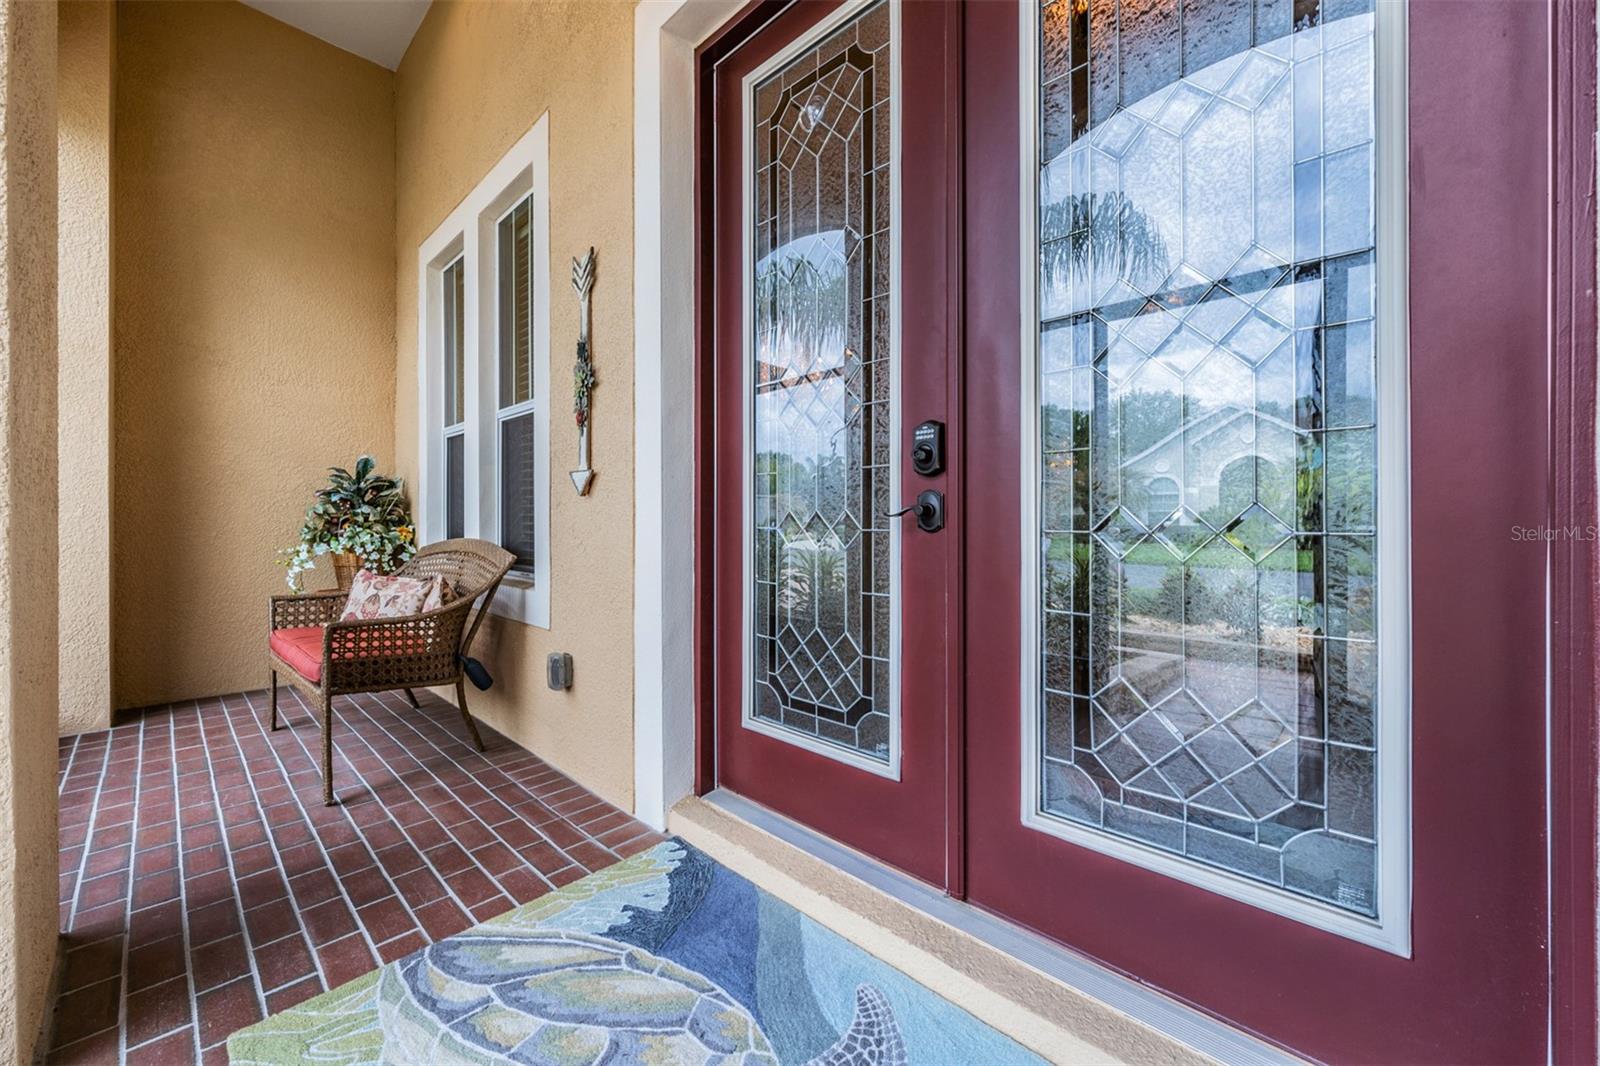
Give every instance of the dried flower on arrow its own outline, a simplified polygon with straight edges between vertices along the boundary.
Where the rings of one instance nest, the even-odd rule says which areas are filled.
[[[584,427],[588,420],[591,392],[597,382],[592,363],[589,357],[587,341],[581,338],[577,344],[577,359],[574,369],[574,405],[575,423],[580,429]]]

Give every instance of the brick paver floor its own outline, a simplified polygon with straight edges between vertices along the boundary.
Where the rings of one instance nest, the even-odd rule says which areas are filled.
[[[418,712],[398,692],[336,699],[335,808],[321,804],[318,726],[306,705],[285,685],[280,704],[289,727],[269,732],[266,694],[254,692],[151,709],[110,730],[64,738],[60,747],[60,913],[66,954],[49,1058],[53,1062],[224,1062],[227,1035],[261,1018],[653,845],[662,838],[503,736],[480,724],[489,751],[481,755],[470,746],[455,707],[425,693]]]

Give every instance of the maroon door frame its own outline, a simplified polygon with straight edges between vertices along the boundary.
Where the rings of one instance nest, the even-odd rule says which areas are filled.
[[[1595,540],[1562,539],[1551,542],[1551,767],[1552,1051],[1556,1063],[1585,1063],[1600,1060],[1595,942],[1597,885],[1596,813],[1600,739],[1597,735],[1596,624],[1600,577]],[[1552,161],[1551,352],[1550,365],[1552,529],[1595,530],[1600,523],[1596,497],[1596,208],[1596,8],[1592,0],[1575,0],[1557,5],[1552,14]]]
[[[840,0],[804,0],[791,5],[751,7],[700,53],[699,160],[700,233],[700,431],[711,435],[697,442],[701,538],[697,543],[698,607],[704,612],[697,636],[702,705],[711,705],[713,727],[700,731],[700,786],[712,772],[719,782],[949,891],[960,892],[959,787],[961,673],[959,595],[962,512],[951,506],[942,532],[919,533],[908,519],[902,531],[901,640],[906,665],[901,672],[901,777],[895,782],[748,730],[727,717],[715,725],[716,707],[737,708],[741,695],[743,625],[730,622],[723,633],[717,619],[742,619],[743,520],[743,324],[738,275],[730,271],[719,281],[718,264],[741,263],[742,160],[738,150],[742,103],[733,85],[839,4]],[[900,306],[947,309],[945,314],[901,320],[901,494],[937,487],[954,501],[960,486],[958,470],[930,479],[914,476],[905,457],[911,426],[929,417],[947,422],[947,446],[959,455],[959,278],[950,248],[959,235],[959,197],[945,183],[959,177],[959,81],[948,49],[959,39],[958,7],[915,3],[901,8],[901,79],[945,85],[945,93],[901,110],[902,175],[916,169],[917,181],[900,180],[902,219],[939,219],[942,224],[901,230]],[[719,153],[716,131],[720,122],[727,136]],[[943,372],[910,373],[930,366]]]
[[[1414,300],[1453,312],[1443,332],[1414,338],[1416,353],[1505,351],[1521,375],[1545,371],[1550,386],[1545,409],[1520,424],[1501,410],[1477,408],[1488,424],[1522,430],[1474,453],[1473,459],[1522,454],[1548,438],[1548,477],[1520,487],[1512,504],[1463,495],[1478,551],[1495,547],[1498,523],[1529,504],[1555,529],[1590,529],[1597,523],[1595,451],[1595,7],[1592,0],[1548,3],[1549,26],[1528,27],[1528,5],[1476,5],[1470,12],[1443,0],[1417,0],[1412,7],[1412,42],[1423,31],[1435,45],[1411,56],[1412,133],[1471,125],[1519,136],[1518,165],[1472,180],[1448,171],[1472,160],[1444,160],[1416,152],[1413,177],[1428,193],[1413,204],[1412,227],[1446,242],[1483,232],[1475,223],[1486,219],[1511,255],[1499,265],[1508,289],[1464,268],[1414,280]],[[1494,989],[1464,998],[1461,1011],[1469,1031],[1496,1030],[1514,1014],[1522,1041],[1544,1013],[1542,987],[1550,986],[1549,1021],[1555,1062],[1590,1062],[1597,1058],[1595,924],[1596,902],[1597,655],[1600,577],[1595,540],[1567,538],[1550,543],[1551,787],[1550,968],[1523,962]],[[697,52],[696,247],[696,546],[695,653],[697,720],[695,792],[716,788],[713,618],[716,493],[713,478],[712,268],[711,71],[718,60],[786,5],[780,0],[755,0]],[[1542,916],[1542,863],[1533,863],[1522,885],[1485,900],[1469,862],[1455,862],[1462,892],[1452,902],[1450,848],[1417,840],[1416,968],[1427,971],[1439,945],[1473,940],[1475,904],[1499,913],[1530,906]],[[1310,1024],[1312,1038],[1348,1029],[1372,1059],[1439,1050],[1360,1039],[1376,1020],[1401,1012],[1408,1023],[1423,1016],[1420,1000],[1407,996],[1364,1017],[1304,1004]],[[1450,804],[1465,790],[1435,779],[1451,756],[1449,740],[1417,731],[1417,804],[1426,811]],[[965,715],[957,708],[949,731],[952,756],[950,890],[960,896],[965,775],[959,771]],[[961,366],[954,366],[952,395],[966,395],[965,413],[979,428],[1011,419],[1013,403],[977,375],[963,394]],[[1221,982],[1251,962],[1204,922],[1176,932],[1184,951],[1221,950],[1206,974]],[[1523,309],[1516,327],[1481,330],[1486,310],[1502,307],[1507,291],[1528,302],[1533,276],[1553,280],[1543,297],[1548,333]],[[984,299],[966,313],[969,356],[981,358],[985,324],[1016,330],[1016,308]],[[1005,502],[1000,487],[961,479],[966,449],[956,444],[950,498],[952,508]],[[1442,648],[1417,668],[1432,679],[1501,650],[1479,639],[1469,647]],[[1438,384],[1446,389],[1415,414],[1435,425],[1472,412],[1451,402],[1447,372],[1413,380],[1413,397]],[[1549,56],[1547,93],[1500,94],[1499,86],[1516,83],[1516,63]],[[1015,42],[957,36],[951,43],[969,56],[969,72],[981,68],[985,56],[1014,56]],[[967,259],[1006,267],[1005,232],[969,236]],[[1014,683],[972,704],[979,729],[1016,694]],[[1501,966],[1498,944],[1480,939],[1463,964],[1468,968]],[[1538,589],[1507,590],[1505,577],[1490,571],[1496,602],[1539,601]],[[1424,500],[1434,530],[1447,525],[1455,499]],[[1533,769],[1524,761],[1517,770],[1492,773],[1488,795]],[[1550,188],[1549,216],[1523,202],[1527,189]],[[1228,917],[1241,906],[1213,897],[1197,902]],[[1507,1046],[1491,1031],[1479,1050],[1486,1059]],[[1413,573],[1415,585],[1449,567],[1442,561]],[[951,679],[969,676],[965,656],[952,654]],[[1527,558],[1516,558],[1518,574],[1538,578]],[[1361,967],[1345,965],[1338,975],[1360,982]],[[1545,938],[1531,921],[1522,930],[1535,944]],[[1451,620],[1442,618],[1429,639],[1450,633]],[[1483,49],[1484,44],[1509,38],[1519,47]],[[1516,207],[1517,225],[1500,223],[1507,207]],[[1549,337],[1533,359],[1531,336]],[[1519,609],[1520,626],[1544,623]],[[1542,860],[1524,839],[1518,854]],[[1423,912],[1441,895],[1444,914]],[[951,197],[950,214],[960,219],[959,197]],[[1477,813],[1469,795],[1463,823]],[[951,583],[953,597],[962,595],[964,580]],[[1528,234],[1551,234],[1548,247]],[[1466,697],[1482,698],[1468,679]],[[959,98],[965,85],[945,87]]]
[[[716,538],[717,501],[715,476],[716,432],[715,314],[716,214],[714,77],[717,64],[787,6],[787,0],[751,0],[726,24],[697,47],[695,55],[695,157],[694,190],[696,246],[693,251],[695,336],[694,385],[694,616],[695,740],[694,793],[702,796],[716,788],[715,668]]]

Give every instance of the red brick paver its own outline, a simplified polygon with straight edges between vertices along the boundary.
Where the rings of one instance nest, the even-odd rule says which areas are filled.
[[[305,705],[286,688],[279,703],[288,727],[268,732],[266,696],[258,692],[155,708],[114,729],[62,739],[60,750],[60,911],[66,957],[48,1061],[65,1063],[225,1061],[224,1040],[234,1029],[289,1006],[659,842],[662,838],[483,724],[487,753],[470,748],[455,708],[426,694],[417,712],[397,692],[336,700],[335,787],[341,806],[322,806],[317,725]]]

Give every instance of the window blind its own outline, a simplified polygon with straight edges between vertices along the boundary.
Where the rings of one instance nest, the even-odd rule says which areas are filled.
[[[515,555],[514,570],[531,573],[534,567],[536,462],[535,457],[535,415],[528,405],[533,398],[531,197],[523,200],[502,218],[498,226],[499,402],[500,533],[502,546]]]

